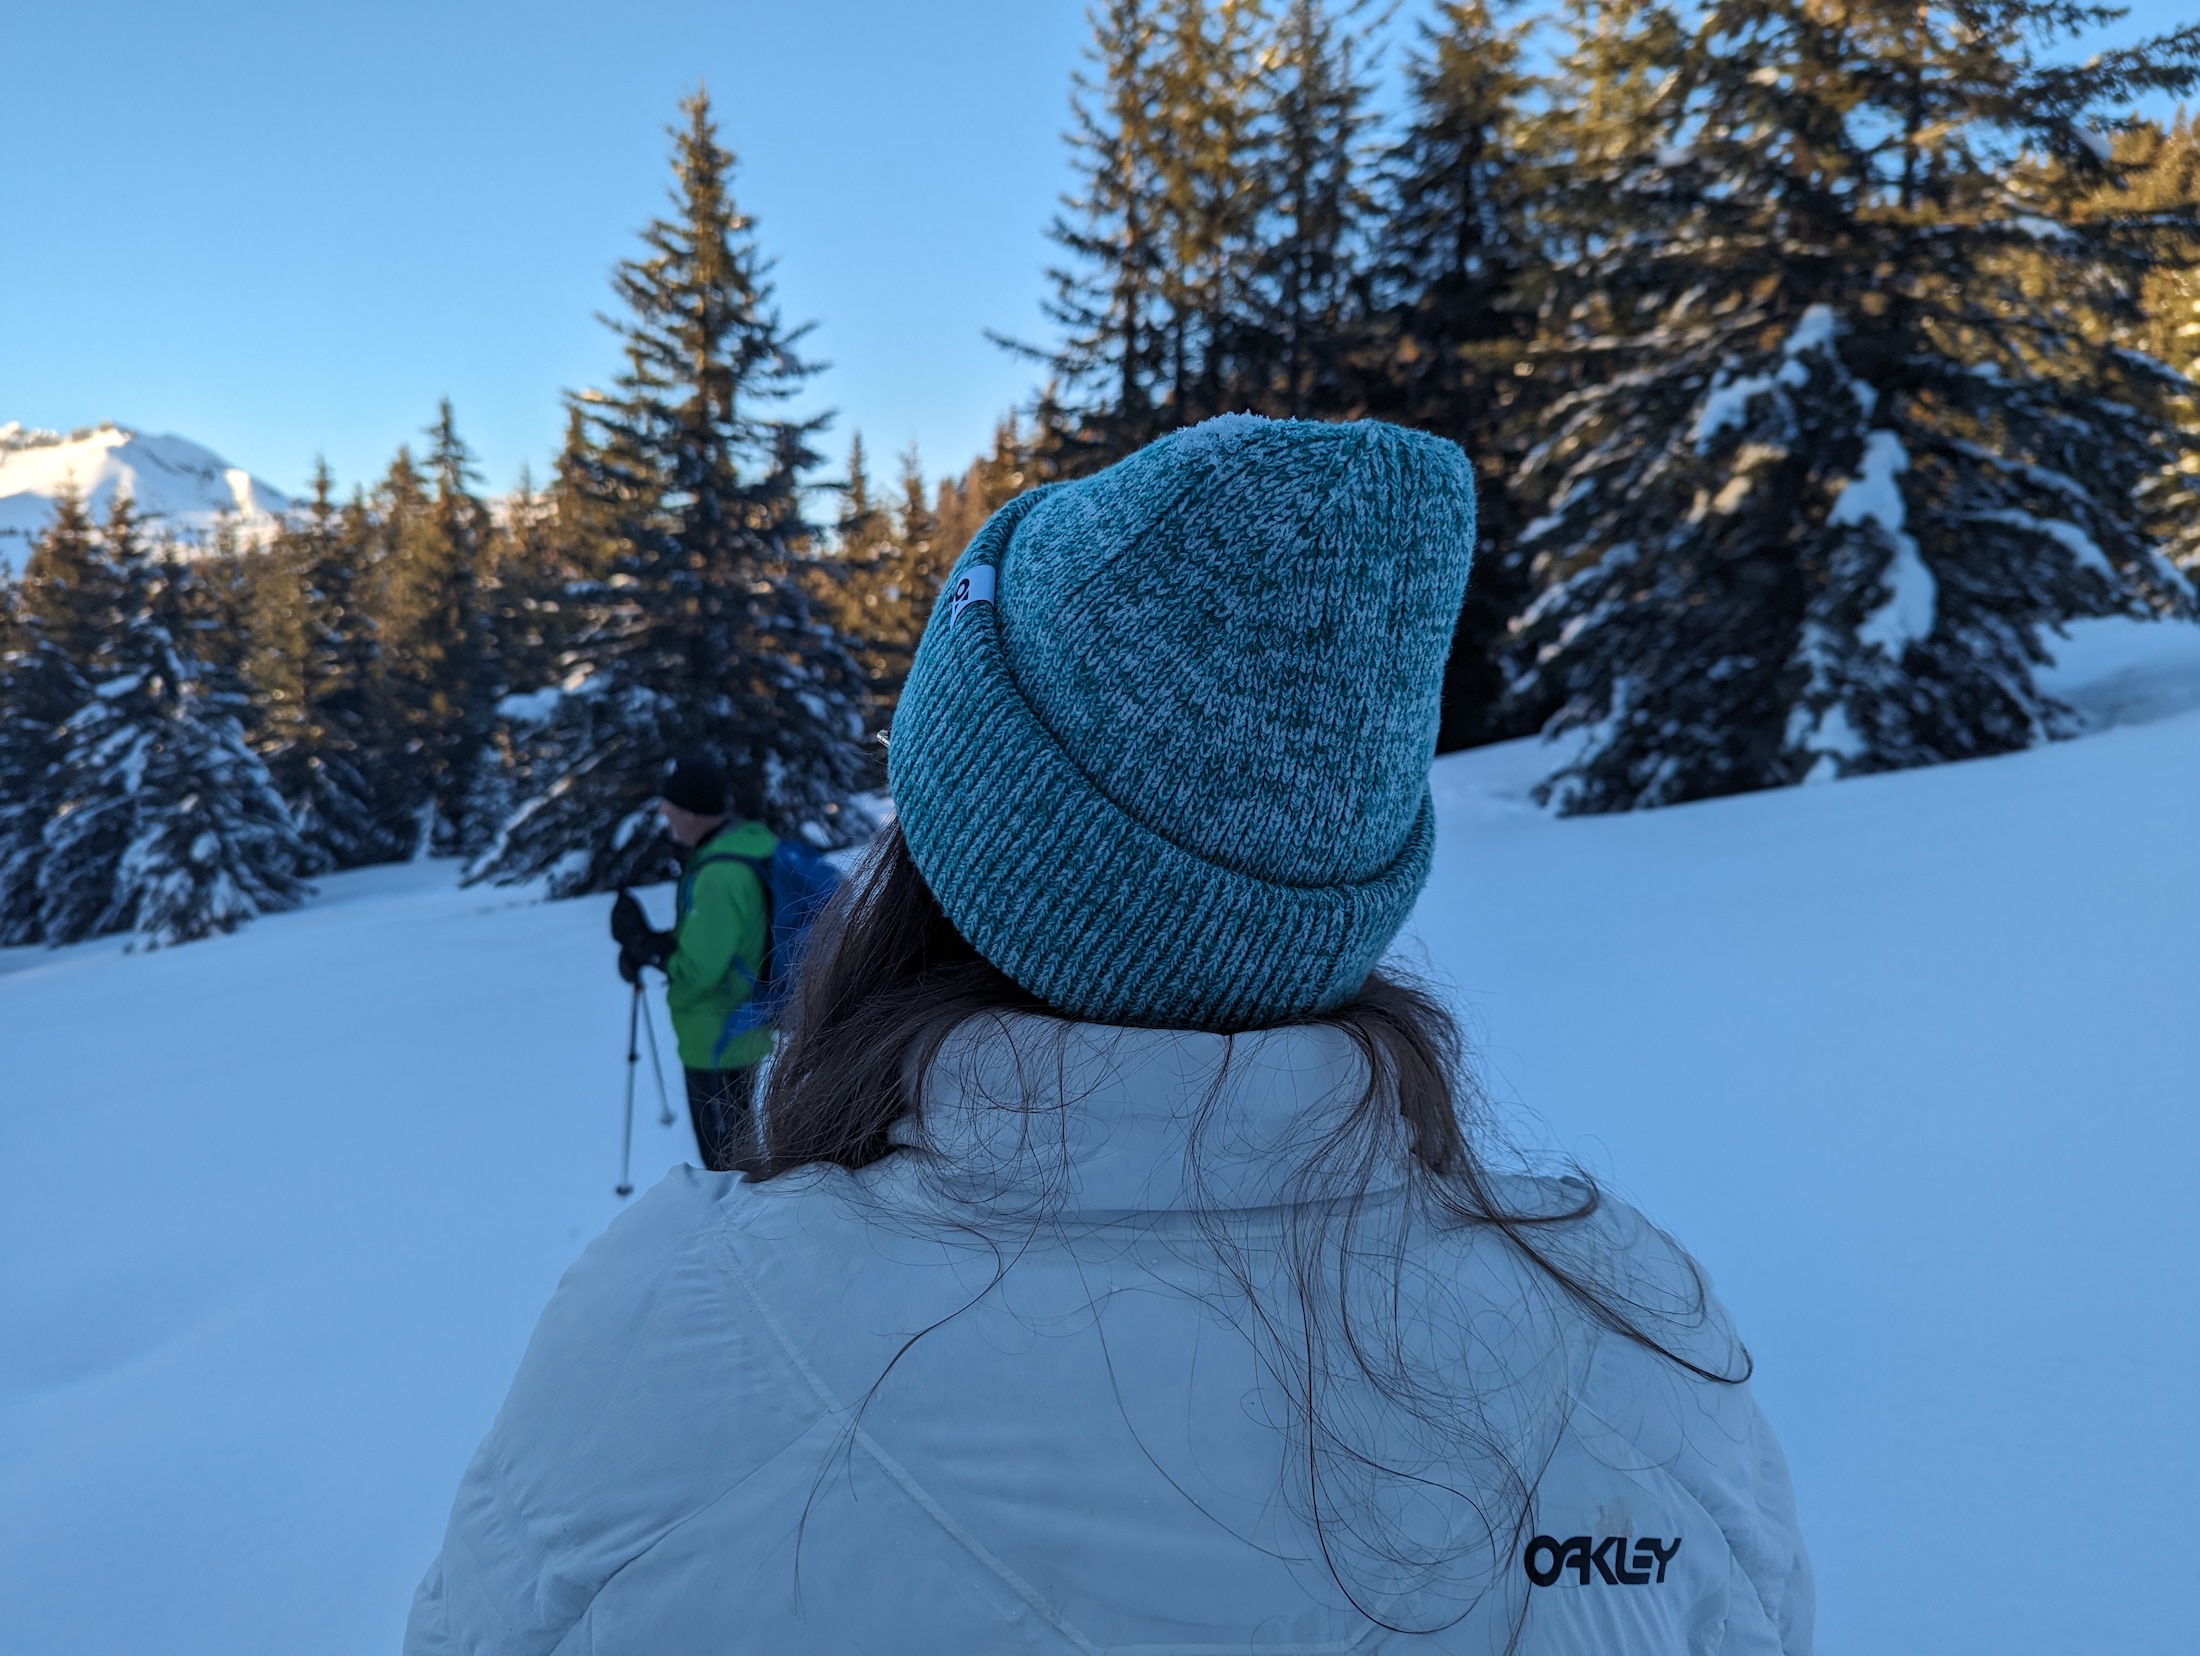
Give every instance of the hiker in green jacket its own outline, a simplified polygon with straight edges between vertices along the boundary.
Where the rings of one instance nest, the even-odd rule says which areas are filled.
[[[635,984],[643,966],[659,966],[668,976],[667,1000],[686,1079],[691,1118],[705,1167],[713,1171],[761,1172],[763,1161],[754,1108],[757,1068],[772,1046],[769,1026],[748,1027],[741,1015],[764,971],[770,920],[767,894],[757,866],[771,859],[777,840],[764,825],[731,815],[726,771],[712,759],[689,755],[669,765],[657,805],[669,835],[689,851],[678,888],[675,926],[669,933],[651,929],[637,901],[623,892],[613,910],[613,936],[620,944],[620,975]]]

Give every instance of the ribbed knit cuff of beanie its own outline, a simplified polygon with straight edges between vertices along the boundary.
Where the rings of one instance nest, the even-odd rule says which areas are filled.
[[[994,514],[956,564],[925,631],[893,722],[888,764],[897,813],[912,856],[955,926],[993,966],[1067,1015],[1107,1023],[1228,1030],[1332,1009],[1354,996],[1403,923],[1427,876],[1434,840],[1429,786],[1442,672],[1472,560],[1475,511],[1470,465],[1454,443],[1380,423],[1324,424],[1236,415],[1177,432],[1090,478],[1031,491]]]

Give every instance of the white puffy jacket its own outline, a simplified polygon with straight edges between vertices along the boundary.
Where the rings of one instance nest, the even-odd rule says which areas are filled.
[[[1806,1656],[1812,1584],[1779,1448],[1745,1386],[1710,1382],[1602,1327],[1493,1230],[1434,1217],[1391,1123],[1347,1173],[1300,1172],[1365,1088],[1362,1061],[1346,1036],[1320,1027],[1223,1038],[1009,1018],[965,1025],[941,1052],[901,1151],[859,1173],[818,1167],[761,1183],[679,1169],[617,1220],[566,1275],[458,1492],[442,1552],[418,1591],[404,1648],[413,1656],[941,1653],[1501,1652]],[[1698,1286],[1686,1256],[1629,1210],[1544,1232],[1542,1244],[1648,1309],[1666,1344],[1723,1373],[1741,1356],[1715,1304],[1690,1317]],[[1515,1179],[1509,1201],[1572,1202],[1579,1189]],[[1343,1344],[1339,1309],[1383,1384]]]

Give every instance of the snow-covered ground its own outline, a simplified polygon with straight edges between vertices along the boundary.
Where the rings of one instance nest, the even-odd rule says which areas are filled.
[[[1613,818],[1555,821],[1522,802],[1540,756],[1523,743],[1439,763],[1440,863],[1417,917],[1418,953],[1458,991],[1493,1089],[1518,1134],[1586,1161],[1695,1247],[1753,1343],[1762,1398],[1786,1440],[1821,1581],[1821,1649],[1841,1656],[2191,1653],[2199,1620],[2186,1524],[2200,1471],[2200,629],[2104,628],[2075,637],[2060,671],[2100,733],[2018,757]],[[611,1216],[627,1004],[603,933],[605,905],[459,890],[441,863],[332,878],[315,904],[232,937],[136,957],[111,944],[0,953],[0,1650],[32,1652],[388,1653],[462,1467],[561,1268]],[[635,1134],[641,1183],[690,1151],[684,1128],[659,1129],[645,1071]]]
[[[148,434],[110,423],[65,434],[9,423],[0,426],[0,568],[19,567],[26,547],[50,518],[52,502],[64,487],[74,487],[102,517],[119,489],[129,494],[140,510],[166,528],[189,538],[204,535],[224,516],[232,517],[247,536],[266,530],[292,503],[280,492],[198,444],[177,436]]]

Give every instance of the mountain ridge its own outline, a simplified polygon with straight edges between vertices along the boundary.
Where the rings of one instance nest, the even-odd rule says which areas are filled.
[[[174,434],[150,433],[109,420],[63,433],[12,422],[0,424],[0,567],[20,564],[32,539],[43,529],[62,490],[73,485],[98,517],[108,511],[118,491],[126,493],[156,526],[188,544],[202,542],[226,519],[250,540],[267,531],[293,504],[291,497],[203,445]]]

